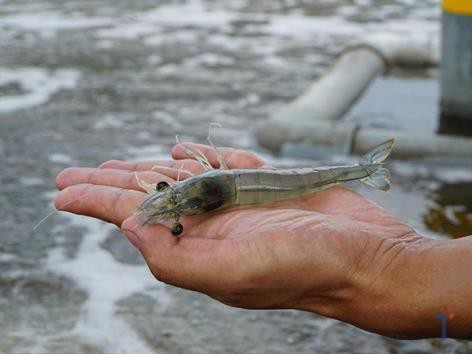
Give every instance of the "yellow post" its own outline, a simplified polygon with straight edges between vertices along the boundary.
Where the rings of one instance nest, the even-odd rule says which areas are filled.
[[[441,89],[441,121],[439,131],[442,133],[466,135],[472,135],[472,0],[443,0],[442,33]]]
[[[443,10],[448,13],[452,14],[470,16],[472,15],[472,0],[444,0],[443,3]]]

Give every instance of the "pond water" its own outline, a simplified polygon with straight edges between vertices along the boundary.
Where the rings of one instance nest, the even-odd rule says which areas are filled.
[[[228,308],[202,295],[178,289],[154,281],[140,257],[115,228],[94,220],[61,214],[55,215],[33,233],[32,226],[52,208],[55,174],[70,165],[94,166],[110,158],[136,159],[166,158],[178,132],[184,140],[204,141],[210,121],[223,124],[214,137],[215,143],[251,149],[278,166],[322,163],[314,160],[273,156],[257,147],[252,132],[256,124],[298,95],[332,63],[337,53],[349,42],[367,33],[385,30],[407,35],[411,32],[439,32],[439,0],[326,0],[322,1],[274,0],[195,1],[107,0],[96,2],[77,0],[0,0],[0,184],[0,352],[11,353],[289,353],[466,353],[466,343],[450,340],[399,341],[375,335],[333,320],[294,311],[250,311]],[[458,237],[471,234],[472,166],[425,161],[392,161],[393,192],[384,195],[358,186],[361,192],[374,199],[429,237]],[[437,72],[381,79],[350,117],[366,124],[399,129],[436,130]],[[323,163],[351,161],[349,157],[327,156]],[[392,91],[396,100],[383,99]]]

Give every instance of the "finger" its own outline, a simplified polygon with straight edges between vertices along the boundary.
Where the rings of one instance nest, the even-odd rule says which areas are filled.
[[[177,161],[173,160],[156,160],[136,162],[130,162],[115,160],[111,160],[103,163],[97,168],[104,169],[114,169],[134,171],[151,171],[154,166],[162,166],[177,170],[181,169],[189,171],[196,174],[203,172],[202,166],[195,160],[188,159],[186,160],[181,160]],[[173,172],[169,171],[167,172],[163,169],[161,172],[171,178],[176,179],[177,175],[176,171]]]
[[[56,179],[56,185],[59,191],[72,185],[81,184],[86,184],[101,185],[126,189],[131,189],[139,191],[143,191],[139,185],[136,177],[145,182],[152,184],[162,181],[165,181],[171,184],[175,183],[175,181],[167,176],[156,172],[148,171],[136,172],[123,170],[109,169],[85,168],[68,168],[60,172]]]
[[[55,202],[55,206],[57,210],[70,212],[76,214],[89,216],[119,225],[128,217],[132,215],[135,211],[137,206],[148,196],[145,193],[131,190],[106,186],[87,184],[78,184],[69,187],[59,192],[56,197]]]
[[[121,226],[122,230],[134,245],[140,250],[153,274],[160,280],[173,285],[193,290],[198,290],[208,293],[215,284],[223,285],[221,283],[231,270],[224,261],[226,245],[231,241],[194,237],[184,237],[176,238],[169,233],[168,229],[160,225],[151,225],[141,226],[136,217],[129,217]]]
[[[242,168],[240,169],[259,168],[265,166],[264,161],[255,155],[247,151],[223,147],[218,149],[218,151],[222,156],[228,168]],[[205,155],[213,167],[218,168],[220,167],[215,149],[210,146],[199,144],[189,143],[185,143],[188,147],[197,149]],[[173,158],[177,160],[186,159],[190,158],[180,144],[173,146],[172,153]]]

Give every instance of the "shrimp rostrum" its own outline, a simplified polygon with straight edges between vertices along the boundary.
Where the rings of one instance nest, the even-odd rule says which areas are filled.
[[[193,176],[173,185],[163,182],[158,183],[155,191],[138,207],[137,214],[143,224],[152,224],[172,220],[173,224],[171,231],[175,235],[182,234],[183,228],[179,221],[181,216],[197,215],[220,210],[234,206],[242,206],[259,205],[309,195],[346,182],[357,180],[378,190],[388,191],[390,187],[390,173],[383,165],[384,160],[389,156],[395,141],[391,139],[375,147],[364,155],[357,165],[347,166],[316,168],[277,169],[212,169],[204,155],[188,146],[185,147],[187,154],[201,161],[206,171],[200,174]],[[220,165],[225,166],[219,154]]]

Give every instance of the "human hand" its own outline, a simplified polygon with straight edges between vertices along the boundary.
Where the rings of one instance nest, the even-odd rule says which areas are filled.
[[[402,274],[417,270],[415,256],[430,248],[433,241],[427,241],[376,204],[350,190],[338,187],[306,197],[294,199],[274,204],[242,209],[228,209],[217,213],[181,218],[185,233],[179,238],[172,236],[168,228],[162,225],[140,225],[133,213],[142,200],[147,197],[136,182],[135,173],[146,182],[155,183],[164,180],[173,183],[176,172],[163,170],[159,173],[150,170],[155,165],[186,169],[196,174],[203,171],[195,160],[190,160],[178,144],[173,150],[174,161],[153,161],[136,163],[109,161],[96,168],[69,168],[60,173],[57,178],[57,186],[60,191],[55,201],[58,209],[94,217],[114,223],[122,229],[132,244],[139,248],[155,278],[170,284],[204,293],[228,305],[246,308],[271,309],[287,308],[307,310],[346,321],[373,331],[388,334],[417,335],[410,326],[400,324],[418,313],[400,308],[409,304],[408,298],[416,288],[405,290],[401,288],[409,278]],[[221,151],[229,168],[260,168],[265,163],[250,153],[222,147]],[[214,166],[218,165],[214,151],[209,147],[198,145]],[[424,333],[430,330],[431,325],[422,323]],[[387,320],[387,316],[395,316],[395,321]],[[431,322],[437,323],[431,314]]]

